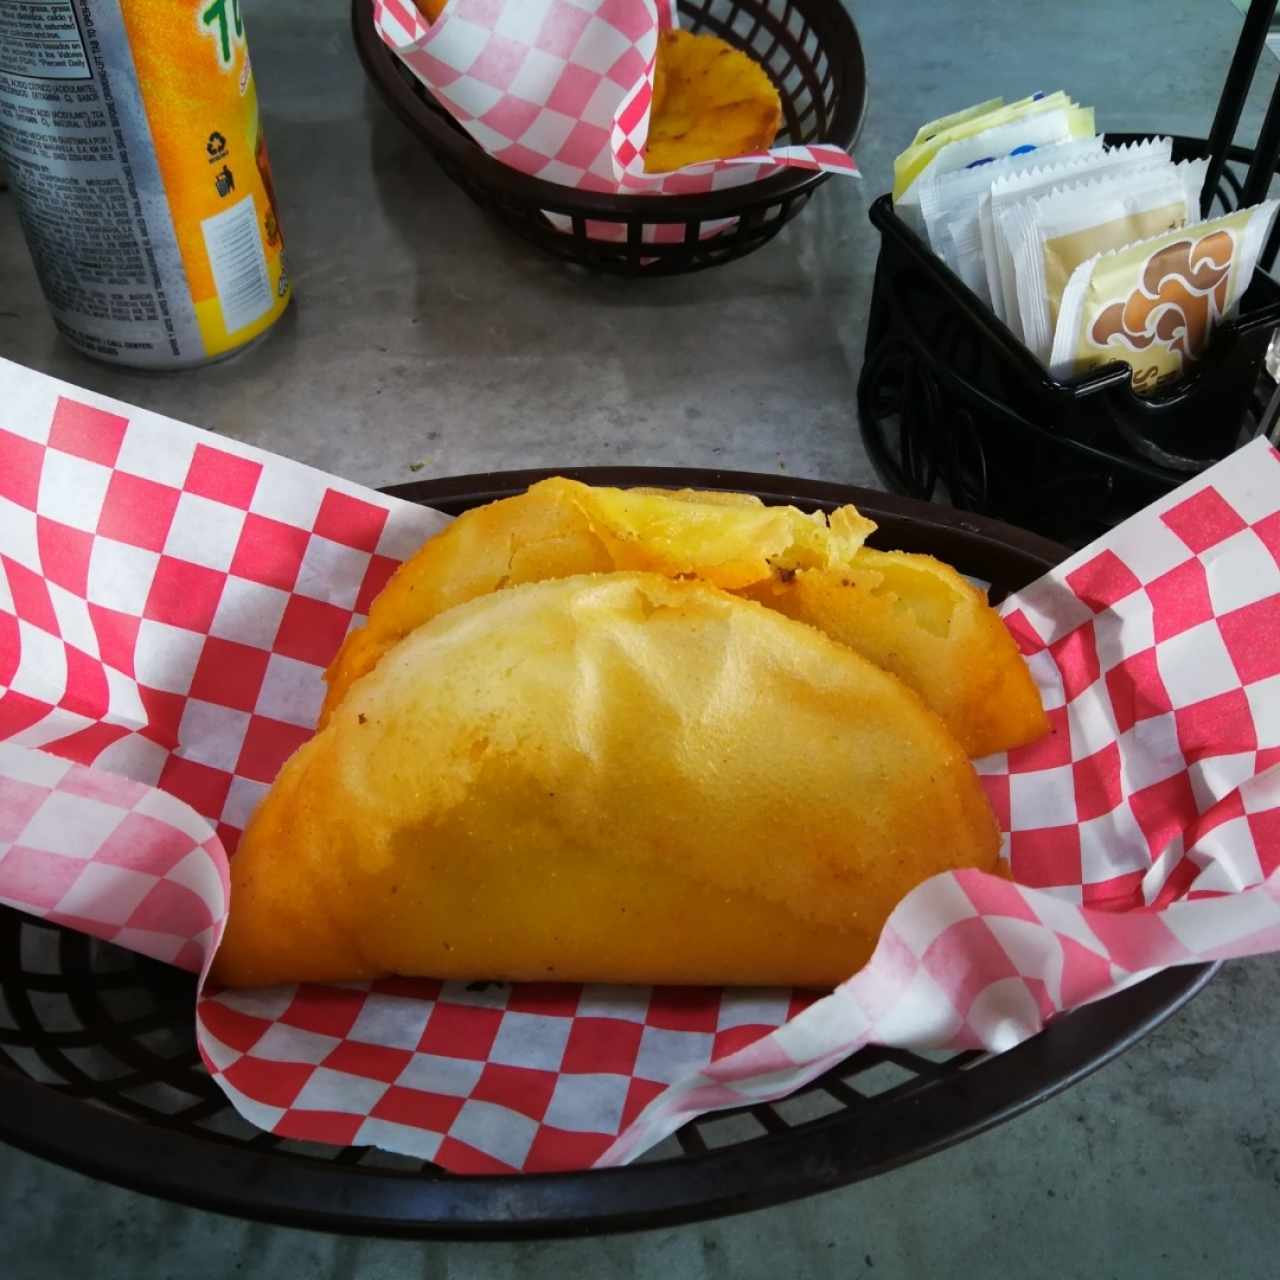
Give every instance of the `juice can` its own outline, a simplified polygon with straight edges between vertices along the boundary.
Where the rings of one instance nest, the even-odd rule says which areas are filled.
[[[290,287],[271,172],[239,0],[0,0],[0,148],[28,244],[56,325],[65,339],[84,354],[120,365],[166,369],[199,366],[233,353],[267,332],[289,304]]]

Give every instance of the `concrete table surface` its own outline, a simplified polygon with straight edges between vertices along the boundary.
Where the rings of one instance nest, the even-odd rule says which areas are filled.
[[[892,158],[922,120],[988,96],[1062,87],[1098,109],[1099,127],[1205,134],[1240,18],[1227,0],[1033,1],[939,0],[901,23],[901,6],[875,0],[854,6],[870,66],[872,106],[858,154],[865,181],[832,180],[777,241],[743,262],[690,277],[642,283],[580,277],[507,236],[445,179],[365,83],[351,46],[345,0],[244,0],[298,300],[273,337],[233,361],[184,375],[147,375],[93,365],[62,346],[46,314],[8,195],[0,195],[0,354],[76,383],[373,484],[499,468],[618,463],[731,467],[875,484],[856,432],[854,398],[876,250],[865,209],[888,183]],[[1233,964],[1186,1011],[1093,1078],[1009,1125],[871,1183],[733,1220],[611,1239],[507,1245],[443,1245],[349,1239],[248,1224],[139,1197],[0,1147],[0,1275],[37,1279],[86,1274],[152,1278],[287,1274],[340,1277],[731,1277],[1036,1275],[1126,1277],[1274,1276],[1280,1240],[1280,963],[1265,959]],[[1276,67],[1265,59],[1244,126],[1255,131]]]

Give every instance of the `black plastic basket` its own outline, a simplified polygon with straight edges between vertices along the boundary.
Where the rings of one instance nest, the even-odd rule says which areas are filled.
[[[525,239],[563,259],[600,271],[623,276],[660,276],[695,271],[738,259],[762,246],[800,211],[829,174],[795,167],[743,187],[691,196],[614,195],[574,189],[523,174],[486,154],[380,39],[372,22],[372,0],[352,0],[355,43],[367,74],[399,117],[425,145],[443,169],[479,205]],[[785,121],[775,145],[829,143],[851,151],[865,115],[867,87],[863,54],[856,28],[840,0],[680,0],[681,26],[688,30],[710,32],[753,54],[768,71],[780,93]],[[672,243],[654,241],[676,227],[680,238]],[[547,215],[566,219],[570,230],[560,230]]]
[[[876,199],[869,215],[882,237],[857,400],[862,438],[882,481],[896,492],[927,499],[942,491],[956,507],[995,516],[1073,545],[1083,545],[1233,450],[1256,426],[1259,377],[1270,335],[1280,321],[1280,284],[1258,269],[1234,319],[1219,326],[1193,374],[1165,393],[1145,400],[1133,392],[1129,367],[1119,362],[1067,382],[1055,379],[987,305],[897,216],[888,195]],[[1216,185],[1215,202],[1225,212],[1238,206],[1241,182],[1227,167]],[[1174,159],[1205,157],[1209,145],[1202,139],[1176,137]],[[1232,147],[1230,161],[1247,164],[1253,152]],[[1108,135],[1109,144],[1127,143],[1140,135]]]
[[[200,1063],[193,1036],[193,978],[184,973],[0,905],[0,1138],[98,1177],[189,1204],[288,1225],[364,1234],[485,1238],[557,1235],[671,1225],[761,1207],[869,1178],[949,1146],[1018,1114],[1078,1081],[1159,1025],[1204,986],[1216,966],[1176,967],[1053,1021],[1043,1032],[1002,1055],[864,1048],[792,1096],[698,1117],[635,1165],[617,1169],[567,1173],[458,1177],[426,1162],[362,1147],[335,1147],[287,1140],[255,1129],[239,1117]],[[1065,549],[1020,530],[932,505],[840,485],[745,473],[637,468],[588,468],[461,477],[401,485],[390,492],[453,514],[517,492],[551,473],[595,483],[752,491],[766,500],[828,510],[851,501],[877,521],[876,544],[935,554],[991,584],[993,600],[1029,583],[1059,561]]]

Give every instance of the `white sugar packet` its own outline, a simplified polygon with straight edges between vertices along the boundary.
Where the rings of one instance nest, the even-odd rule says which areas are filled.
[[[1092,137],[1048,144],[957,170],[942,172],[932,168],[916,185],[920,209],[931,248],[979,297],[991,302],[977,218],[981,200],[990,193],[991,185],[1052,164],[1052,168],[1070,170],[1086,160],[1104,156],[1104,140],[1099,134]]]
[[[1068,279],[1078,265],[1096,255],[1196,221],[1207,161],[1199,160],[1131,172],[1118,171],[1064,187],[1041,199],[1019,203],[1002,212],[996,224],[999,253],[1011,261],[1014,276],[1016,309],[1023,342],[1034,355],[1049,364],[1060,301]]]
[[[920,185],[933,174],[945,174],[1015,154],[1019,154],[1075,139],[1092,137],[1095,133],[1093,108],[1083,108],[1073,104],[1035,110],[1014,120],[945,144],[939,149],[901,197],[895,200],[895,212],[921,234],[926,233],[920,207]]]
[[[1043,102],[1034,104],[1027,113],[1016,119],[946,143],[933,155],[912,184],[897,203],[919,203],[919,185],[932,173],[946,173],[1013,154],[1025,148],[1037,148],[1078,138],[1095,136],[1094,110],[1069,103],[1054,105]]]
[[[1043,112],[1077,105],[1063,90],[1050,93],[1037,92],[1007,105],[1002,97],[956,112],[921,126],[912,143],[894,159],[893,200],[901,201],[942,147],[949,143]]]
[[[1003,322],[1021,336],[1011,263],[1002,261],[996,240],[995,219],[1006,209],[1017,203],[1046,196],[1059,187],[1119,169],[1133,172],[1171,163],[1172,141],[1168,138],[1152,138],[1105,150],[1101,155],[1083,159],[1058,161],[1051,152],[1046,154],[1047,164],[1007,176],[1001,175],[994,179],[989,190],[979,199],[978,218],[982,257],[987,279],[987,292],[994,310]]]

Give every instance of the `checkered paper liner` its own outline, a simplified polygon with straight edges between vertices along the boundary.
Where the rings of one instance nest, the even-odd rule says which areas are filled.
[[[658,31],[678,23],[674,0],[522,0],[518,5],[496,0],[452,0],[435,23],[428,23],[411,0],[373,0],[375,27],[381,39],[488,154],[522,172],[571,188],[620,194],[689,195],[746,185],[793,166],[857,176],[857,165],[843,148],[832,145],[793,145],[685,167],[667,174],[647,174],[644,165]],[[644,231],[645,243],[684,238],[684,225],[649,224]],[[588,221],[586,235],[602,239],[626,233],[613,223]],[[716,234],[737,221],[733,218],[703,229],[703,235]],[[552,222],[568,230],[568,219],[548,212]]]
[[[1055,732],[1040,745],[980,762],[1020,883],[972,872],[936,876],[900,903],[869,966],[824,999],[792,992],[446,983],[412,980],[198,993],[196,1034],[207,1066],[242,1115],[278,1135],[407,1151],[461,1172],[585,1167],[629,1161],[696,1113],[784,1095],[863,1045],[1011,1047],[1054,1016],[1173,964],[1280,948],[1280,548],[1280,456],[1255,443],[1006,602],[1004,611],[1046,699]],[[279,764],[314,721],[323,667],[394,565],[445,519],[285,460],[0,363],[0,901],[203,973],[226,917],[226,854]]]

